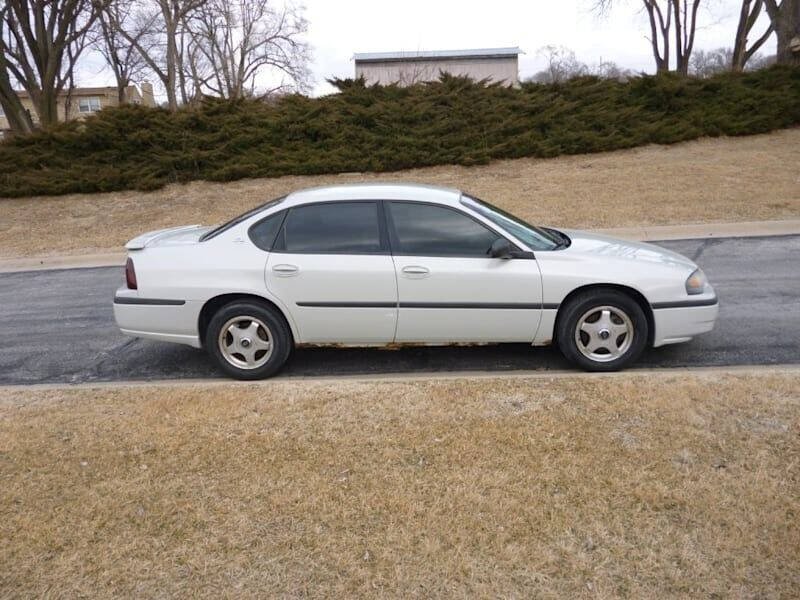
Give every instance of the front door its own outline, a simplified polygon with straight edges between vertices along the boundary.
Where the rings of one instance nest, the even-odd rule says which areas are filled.
[[[399,308],[396,342],[533,342],[541,315],[542,285],[537,262],[532,258],[501,259],[488,257],[488,250],[500,235],[469,215],[450,207],[416,202],[387,202],[390,237],[398,284]]]
[[[379,203],[372,201],[347,201],[310,204],[290,208],[267,261],[266,280],[268,289],[283,301],[291,313],[299,332],[299,343],[383,344],[393,341],[397,317],[397,286]]]

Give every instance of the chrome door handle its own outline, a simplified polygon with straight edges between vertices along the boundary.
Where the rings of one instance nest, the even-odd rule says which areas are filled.
[[[424,276],[430,274],[430,270],[423,266],[419,266],[413,265],[411,266],[407,266],[402,268],[402,273],[410,275]]]
[[[288,264],[279,264],[272,267],[273,272],[274,272],[279,276],[291,276],[295,275],[299,273],[299,269],[297,266]]]

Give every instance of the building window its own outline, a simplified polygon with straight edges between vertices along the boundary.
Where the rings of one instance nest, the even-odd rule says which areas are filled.
[[[89,113],[99,111],[101,107],[99,97],[88,97],[86,98],[81,98],[79,101],[79,113]]]

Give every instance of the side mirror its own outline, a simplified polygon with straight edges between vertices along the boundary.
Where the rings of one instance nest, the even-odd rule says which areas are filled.
[[[489,256],[493,258],[497,258],[508,259],[513,258],[512,247],[509,241],[504,238],[498,238],[493,243],[488,252]]]

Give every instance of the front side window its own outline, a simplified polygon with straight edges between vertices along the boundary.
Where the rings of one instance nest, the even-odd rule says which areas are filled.
[[[276,251],[291,253],[343,254],[360,254],[379,253],[383,251],[380,234],[378,206],[377,202],[328,202],[295,207],[290,209],[274,247]]]
[[[396,254],[426,256],[441,256],[488,257],[491,246],[500,236],[469,216],[449,208],[421,203],[405,202],[389,202],[390,212],[397,240],[393,240],[393,250]]]
[[[84,113],[89,113],[99,111],[101,107],[99,97],[88,97],[79,99],[79,112]]]

